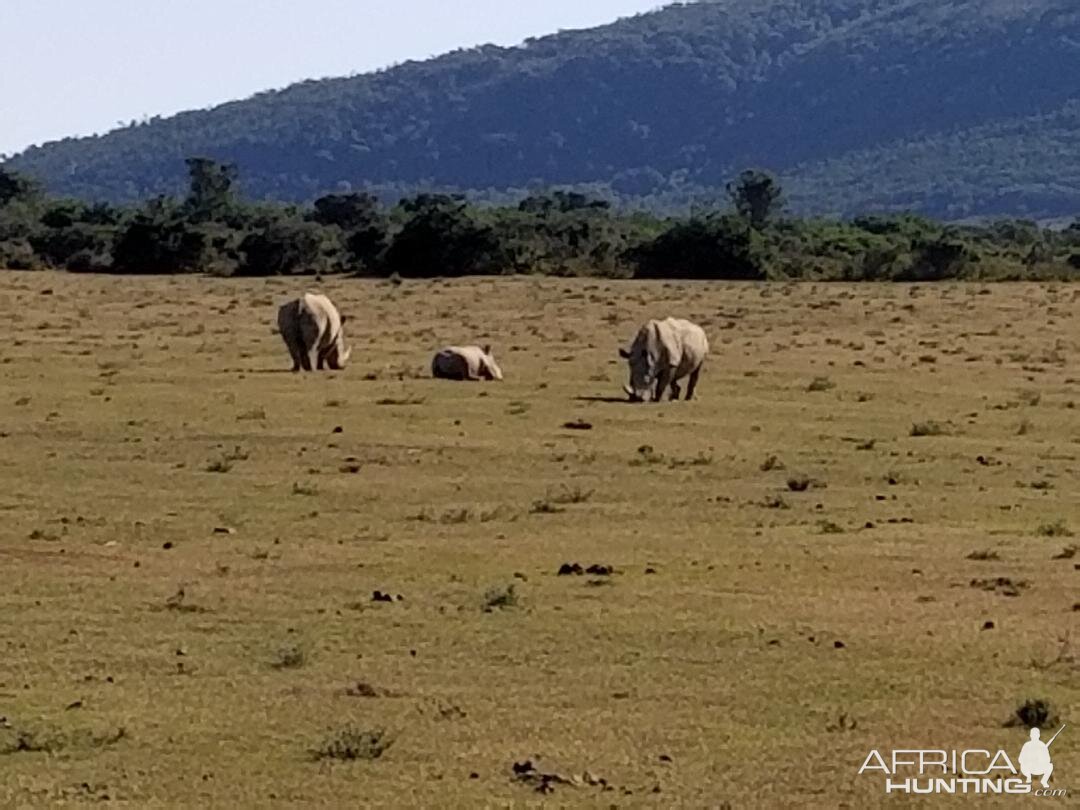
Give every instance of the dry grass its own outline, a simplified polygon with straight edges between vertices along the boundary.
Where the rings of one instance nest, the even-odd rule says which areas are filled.
[[[1025,733],[1002,724],[1028,698],[1049,701],[1064,720],[1077,716],[1080,682],[1073,658],[1055,658],[1063,636],[1078,629],[1075,561],[1060,558],[1065,528],[1080,525],[1077,333],[1074,289],[1061,285],[848,286],[607,283],[583,279],[381,283],[335,280],[324,286],[348,315],[354,362],[346,372],[295,376],[273,327],[275,303],[299,289],[293,280],[137,279],[6,273],[0,276],[4,336],[0,343],[0,611],[5,618],[0,647],[0,806],[52,805],[100,794],[138,806],[492,806],[547,800],[589,806],[871,807],[881,803],[879,779],[854,775],[870,747],[1021,747]],[[625,368],[615,354],[645,316],[692,317],[707,326],[714,348],[695,401],[630,407],[618,401]],[[421,376],[435,347],[462,340],[492,342],[508,379],[502,384],[445,384]],[[1055,745],[1055,783],[1080,776],[1080,747],[1067,731]],[[566,560],[612,565],[618,577],[557,576]],[[73,742],[118,727],[106,746]],[[350,685],[377,682],[378,693],[358,698]],[[1037,430],[1017,431],[1018,403]],[[912,431],[932,419],[949,431]],[[389,749],[369,729],[392,731]],[[42,740],[66,741],[59,757]],[[932,342],[937,362],[919,362]],[[375,589],[404,598],[371,600]]]

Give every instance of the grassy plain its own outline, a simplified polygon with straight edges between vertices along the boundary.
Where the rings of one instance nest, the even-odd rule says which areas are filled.
[[[274,326],[276,307],[305,282],[1,273],[0,294],[0,806],[111,800],[142,807],[587,805],[591,806],[872,807],[884,802],[880,778],[855,774],[871,747],[1003,748],[1018,754],[1027,729],[1002,726],[1026,698],[1047,699],[1065,722],[1080,704],[1080,554],[1080,418],[1080,288],[1063,285],[736,285],[517,279],[403,283],[332,280],[322,285],[345,313],[354,360],[345,372],[295,376]],[[687,316],[705,325],[714,348],[695,402],[632,406],[617,402],[626,370],[616,354],[644,317]],[[463,385],[427,379],[429,357],[441,343],[493,342],[506,382]],[[1070,727],[1055,745],[1055,786],[1080,788],[1080,727]],[[522,761],[571,781],[541,795],[537,773],[513,774]],[[572,564],[613,566],[614,573],[556,574]]]

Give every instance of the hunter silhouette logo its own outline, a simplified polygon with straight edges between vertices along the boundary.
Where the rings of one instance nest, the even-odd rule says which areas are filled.
[[[1030,784],[1033,776],[1040,776],[1043,788],[1049,788],[1049,778],[1054,769],[1049,750],[1054,741],[1065,728],[1064,724],[1047,743],[1040,742],[1041,733],[1039,728],[1031,728],[1030,733],[1030,741],[1024,744],[1019,756],[1020,770]]]
[[[934,749],[897,749],[885,752],[872,750],[859,769],[858,774],[879,771],[884,777],[885,793],[927,794],[1032,795],[1042,797],[1065,797],[1069,792],[1064,788],[1050,788],[1050,778],[1054,771],[1050,748],[1067,726],[1063,725],[1048,741],[1042,742],[1040,728],[1032,728],[1015,764],[1004,750],[992,751],[985,749],[950,750]],[[1037,776],[1040,783],[1032,784]]]

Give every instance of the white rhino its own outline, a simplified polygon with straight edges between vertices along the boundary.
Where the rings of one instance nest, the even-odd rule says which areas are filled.
[[[659,401],[670,384],[672,400],[677,400],[682,392],[677,381],[689,375],[686,400],[692,399],[702,367],[709,349],[707,337],[700,326],[684,319],[668,318],[663,320],[650,320],[641,327],[630,349],[620,349],[620,356],[628,360],[631,382],[623,388],[633,402],[642,402],[652,393],[652,401]]]
[[[326,366],[333,370],[344,369],[352,350],[345,347],[342,325],[345,319],[327,296],[308,292],[282,306],[278,313],[279,330],[293,360],[292,371],[317,369],[322,370]]]
[[[435,356],[432,362],[432,373],[434,377],[443,379],[477,381],[482,379],[502,381],[503,375],[492,354],[490,345],[482,346],[452,346],[441,349]]]

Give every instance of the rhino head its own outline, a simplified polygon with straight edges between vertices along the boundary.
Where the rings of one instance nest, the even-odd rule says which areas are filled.
[[[326,355],[326,360],[328,367],[332,370],[340,370],[344,369],[351,355],[351,347],[346,348],[343,331],[340,327],[338,333],[333,342]],[[347,318],[342,314],[340,321],[343,326]]]
[[[654,360],[649,354],[646,347],[642,341],[636,341],[630,349],[619,349],[619,355],[628,361],[630,378],[629,384],[622,386],[631,402],[643,402],[648,398],[655,375],[656,365]]]
[[[490,345],[483,346],[483,356],[479,371],[481,377],[488,380],[503,381],[503,376],[502,371],[496,362],[493,356]]]
[[[344,349],[343,342],[339,341],[328,352],[326,356],[326,360],[328,367],[332,370],[343,370],[345,367],[351,355],[351,347]]]

